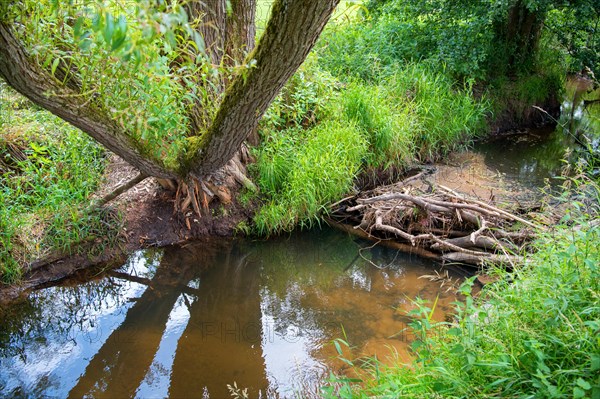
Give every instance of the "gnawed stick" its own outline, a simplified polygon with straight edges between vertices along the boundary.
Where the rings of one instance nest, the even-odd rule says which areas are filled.
[[[438,185],[439,188],[445,191],[450,195],[457,199],[464,201],[469,201],[489,210],[499,213],[514,220],[522,223],[536,229],[542,229],[542,227],[535,224],[517,216],[501,209],[488,204],[482,201],[477,200],[473,199],[466,199],[458,194],[452,190],[442,185]]]
[[[465,253],[457,252],[453,252],[442,255],[442,259],[445,261],[456,262],[480,265],[486,262],[497,264],[520,264],[525,262],[525,258],[520,256],[512,255],[506,255],[492,254],[488,256],[484,257]]]

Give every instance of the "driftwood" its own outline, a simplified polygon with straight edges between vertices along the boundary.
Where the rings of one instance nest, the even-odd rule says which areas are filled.
[[[538,231],[545,228],[530,220],[524,215],[501,208],[492,203],[458,193],[449,188],[428,180],[428,173],[423,172],[401,182],[371,191],[355,195],[338,202],[332,210],[332,217],[336,226],[361,237],[384,242],[388,246],[394,246],[407,252],[422,253],[427,257],[449,262],[456,262],[479,265],[485,263],[503,264],[508,266],[524,262],[524,257],[518,254],[528,251],[528,244]]]

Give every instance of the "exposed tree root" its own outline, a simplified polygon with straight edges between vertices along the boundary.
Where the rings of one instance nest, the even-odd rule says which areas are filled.
[[[460,194],[428,179],[428,172],[422,172],[401,182],[346,198],[335,205],[332,215],[336,222],[349,223],[356,227],[345,229],[358,235],[376,240],[384,240],[387,244],[391,240],[404,249],[419,248],[410,252],[420,252],[440,260],[480,265],[486,263],[513,265],[524,261],[524,256],[518,255],[527,251],[532,238],[545,227],[528,219],[526,215],[522,215],[502,209],[494,204]]]
[[[216,200],[224,206],[232,204],[233,191],[241,186],[255,192],[259,189],[246,175],[245,163],[251,161],[247,148],[243,145],[241,150],[223,167],[217,171],[202,178],[191,176],[185,180],[157,179],[158,183],[165,189],[174,193],[174,212],[180,214],[187,228],[191,229],[192,220],[201,218],[209,212],[211,201]],[[93,204],[94,207],[102,207],[146,179],[147,175],[140,173],[135,177],[119,186]]]

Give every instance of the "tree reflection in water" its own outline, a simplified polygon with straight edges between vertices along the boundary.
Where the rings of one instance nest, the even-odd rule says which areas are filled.
[[[109,272],[107,278],[75,287],[54,288],[37,293],[0,327],[2,340],[0,389],[13,396],[101,397],[201,397],[207,391],[213,399],[228,396],[227,383],[249,388],[250,397],[261,395],[293,396],[293,389],[317,389],[320,379],[341,368],[330,340],[342,336],[344,327],[351,344],[357,348],[357,355],[379,353],[389,346],[403,351],[407,343],[398,332],[406,326],[405,310],[411,307],[410,299],[418,295],[432,300],[440,294],[437,317],[442,318],[453,296],[440,290],[439,285],[417,278],[422,274],[432,274],[432,264],[378,248],[362,252],[372,263],[367,262],[357,255],[359,244],[341,233],[326,231],[305,233],[263,242],[216,240],[189,245],[184,248],[169,248],[146,258],[140,254],[121,270]]]

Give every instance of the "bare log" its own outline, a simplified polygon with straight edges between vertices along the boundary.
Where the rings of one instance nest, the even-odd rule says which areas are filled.
[[[488,256],[480,256],[466,253],[458,252],[454,252],[452,253],[445,254],[441,257],[444,261],[465,263],[471,264],[480,265],[487,263],[500,264],[509,264],[511,265],[525,263],[525,258],[520,256],[499,254],[488,254]]]

